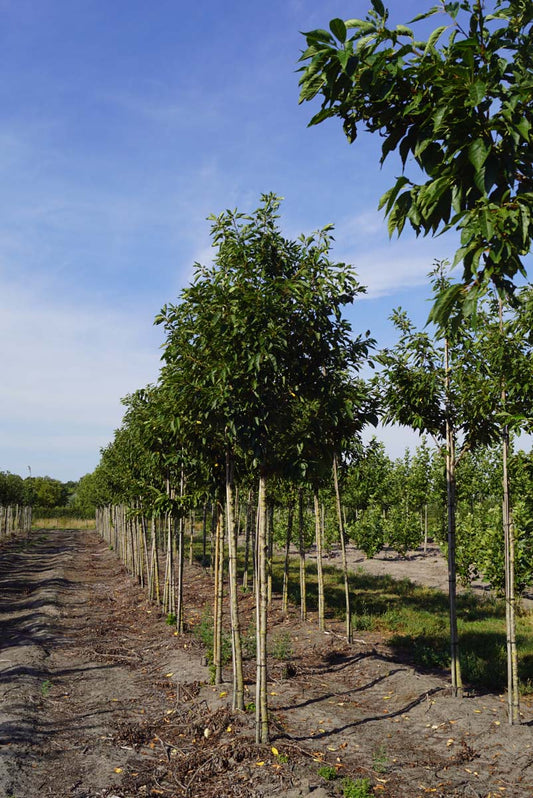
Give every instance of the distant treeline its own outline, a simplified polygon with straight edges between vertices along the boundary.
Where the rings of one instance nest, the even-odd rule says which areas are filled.
[[[33,517],[45,519],[52,518],[73,518],[86,519],[94,517],[94,504],[87,500],[86,493],[83,488],[83,480],[62,482],[49,476],[28,476],[24,478],[19,475],[4,471],[0,471],[0,505],[7,506],[31,506],[33,510]]]

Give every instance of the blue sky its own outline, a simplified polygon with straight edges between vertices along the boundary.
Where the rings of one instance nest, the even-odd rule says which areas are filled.
[[[336,225],[335,257],[353,264],[369,294],[347,311],[355,332],[370,329],[380,346],[392,343],[393,333],[387,317],[400,304],[422,325],[428,313],[426,276],[434,260],[454,255],[455,237],[416,240],[410,233],[391,243],[376,204],[400,169],[395,159],[379,170],[379,142],[364,134],[350,147],[337,121],[307,129],[313,106],[298,106],[297,60],[305,42],[299,31],[326,26],[331,17],[365,16],[367,0],[281,0],[184,3],[177,0],[0,0],[0,360],[2,371],[0,398],[0,471],[51,475],[62,480],[75,479],[97,466],[100,448],[109,442],[123,415],[120,397],[157,379],[162,334],[152,321],[164,303],[174,301],[191,276],[193,263],[211,259],[208,214],[231,208],[254,210],[263,191],[283,195],[281,227],[290,238],[332,222]],[[382,433],[394,457],[415,440],[407,430]],[[419,1],[392,2],[396,22],[405,22],[422,8]]]

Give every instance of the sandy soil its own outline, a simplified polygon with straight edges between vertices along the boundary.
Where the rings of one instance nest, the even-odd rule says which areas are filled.
[[[533,710],[523,702],[523,726],[508,727],[504,696],[472,693],[462,701],[450,697],[446,673],[416,671],[409,662],[398,659],[377,634],[365,634],[349,648],[343,641],[341,628],[330,621],[327,633],[319,633],[313,619],[302,625],[295,610],[284,617],[275,598],[270,618],[271,640],[290,641],[290,662],[271,659],[269,672],[272,742],[270,746],[255,746],[252,714],[232,714],[228,685],[211,687],[202,647],[191,633],[177,637],[103,543],[92,533],[63,530],[34,535],[28,545],[13,540],[0,551],[0,614],[2,650],[0,654],[0,798],[129,798],[160,795],[173,797],[280,796],[287,798],[341,796],[340,779],[326,782],[317,772],[324,763],[336,768],[340,777],[369,778],[373,793],[388,798],[428,796],[533,796]],[[210,578],[197,566],[187,569],[186,613],[188,628],[195,626],[210,601]],[[241,596],[245,629],[252,612],[252,596]],[[247,688],[253,701],[253,662],[247,664]],[[374,567],[393,573],[385,556]]]

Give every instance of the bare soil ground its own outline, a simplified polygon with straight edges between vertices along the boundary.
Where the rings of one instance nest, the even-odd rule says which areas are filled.
[[[366,633],[349,648],[342,639],[342,627],[330,621],[327,634],[318,632],[313,618],[303,625],[295,609],[285,618],[275,598],[270,618],[272,640],[290,640],[290,662],[271,660],[269,675],[272,742],[267,746],[255,746],[252,713],[233,714],[229,686],[211,687],[201,644],[190,632],[178,638],[104,544],[91,532],[47,531],[28,542],[10,541],[0,552],[0,798],[131,798],[145,796],[221,798],[283,795],[287,798],[341,796],[341,777],[368,778],[374,795],[388,798],[428,796],[529,797],[533,796],[533,710],[523,702],[523,726],[508,727],[504,696],[471,692],[463,701],[450,697],[446,672],[421,672],[395,655],[381,636]],[[210,577],[198,566],[187,568],[186,616],[189,630],[197,623],[212,599]],[[326,763],[337,770],[339,779],[327,782],[317,771]],[[247,688],[253,701],[253,662],[247,664]],[[252,597],[242,595],[243,615],[252,616]]]

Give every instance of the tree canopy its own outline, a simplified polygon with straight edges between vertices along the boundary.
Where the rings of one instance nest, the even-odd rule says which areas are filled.
[[[462,233],[454,264],[463,263],[462,283],[450,286],[439,298],[432,313],[435,319],[472,313],[480,295],[491,282],[501,294],[513,294],[517,274],[526,275],[524,256],[528,254],[533,233],[533,53],[531,46],[533,3],[528,0],[497,0],[491,13],[483,0],[441,1],[408,23],[412,26],[440,13],[446,18],[427,38],[419,39],[408,25],[389,26],[389,12],[380,0],[372,0],[372,8],[364,19],[332,19],[328,30],[318,29],[306,33],[307,49],[303,52],[300,103],[321,96],[322,108],[311,118],[311,126],[331,117],[340,117],[348,140],[354,142],[360,127],[383,137],[381,163],[393,152],[399,152],[403,172],[381,199],[391,235],[409,224],[418,235],[437,234],[454,227]]]

